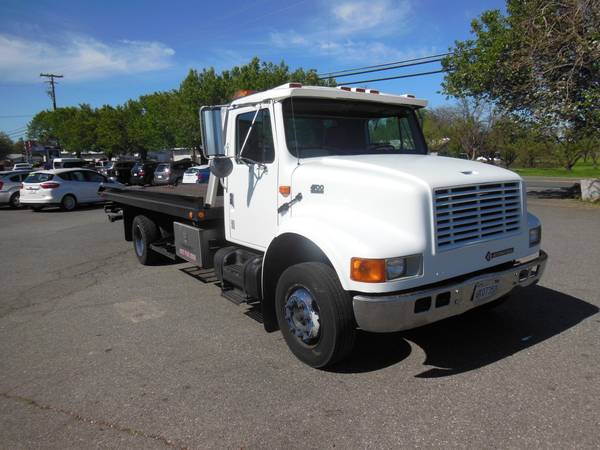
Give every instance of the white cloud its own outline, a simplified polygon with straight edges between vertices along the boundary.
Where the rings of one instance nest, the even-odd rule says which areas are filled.
[[[334,32],[340,34],[347,34],[359,32],[374,32],[378,35],[388,34],[394,32],[401,32],[408,24],[408,19],[411,12],[411,5],[408,0],[374,0],[370,1],[350,1],[339,4],[333,7],[332,13],[336,20],[337,24],[334,28]]]
[[[331,5],[327,4],[327,11],[320,17],[326,17],[305,24],[301,29],[272,32],[270,36],[270,44],[276,47],[288,49],[294,48],[338,61],[349,63],[364,62],[379,62],[427,55],[429,50],[405,50],[407,46],[402,45],[403,50],[389,45],[389,41],[398,42],[398,38],[409,33],[411,29],[412,6],[409,0],[351,0]]]
[[[64,36],[62,42],[52,44],[42,41],[4,34],[0,34],[0,79],[4,81],[30,81],[39,79],[39,72],[63,73],[71,80],[80,80],[101,78],[116,75],[130,74],[160,70],[169,67],[175,51],[162,43],[158,42],[122,40],[112,44],[104,43],[90,37],[79,35]]]

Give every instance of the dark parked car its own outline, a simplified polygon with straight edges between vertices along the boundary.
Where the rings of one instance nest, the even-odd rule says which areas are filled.
[[[166,163],[161,163],[156,167],[154,175],[154,184],[175,184],[180,183],[183,179],[183,175],[188,168],[192,167],[194,163],[189,159]]]
[[[116,161],[111,169],[107,170],[106,176],[110,179],[117,181],[123,184],[130,184],[131,173],[132,167],[136,164],[135,161]]]
[[[133,167],[131,171],[131,175],[130,182],[132,184],[145,185],[152,184],[154,173],[158,163],[154,161],[149,161],[141,162],[141,161],[136,163]]]
[[[108,176],[108,172],[114,168],[115,162],[113,161],[109,161],[100,168],[97,168],[96,170],[103,175]]]

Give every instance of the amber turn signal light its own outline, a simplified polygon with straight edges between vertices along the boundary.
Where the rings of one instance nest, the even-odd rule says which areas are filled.
[[[279,193],[285,197],[289,196],[291,192],[291,187],[289,186],[279,186]]]
[[[384,282],[386,279],[386,274],[385,259],[369,259],[352,257],[351,262],[351,279],[355,281],[372,283],[379,282]]]

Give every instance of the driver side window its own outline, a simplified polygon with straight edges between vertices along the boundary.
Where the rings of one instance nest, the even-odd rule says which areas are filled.
[[[260,109],[257,115],[255,111],[239,114],[236,118],[236,155],[239,156],[247,135],[249,136],[243,149],[242,156],[251,160],[262,163],[272,163],[275,157],[272,130],[270,116],[268,109]],[[249,135],[248,132],[256,115],[256,119]]]

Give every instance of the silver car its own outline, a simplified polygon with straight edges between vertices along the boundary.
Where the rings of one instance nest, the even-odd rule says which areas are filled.
[[[25,171],[10,171],[0,172],[0,205],[8,204],[14,208],[18,208],[20,205],[20,192],[21,184],[31,171],[27,170]]]

